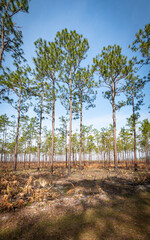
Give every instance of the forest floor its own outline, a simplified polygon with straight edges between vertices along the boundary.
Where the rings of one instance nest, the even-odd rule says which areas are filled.
[[[71,174],[68,178],[66,168],[56,168],[52,177],[48,170],[44,169],[37,172],[35,169],[29,170],[8,171],[0,169],[0,240],[28,240],[32,239],[45,240],[92,240],[113,239],[129,240],[133,239],[138,240],[150,240],[150,170],[146,169],[141,169],[136,172],[132,170],[119,169],[117,173],[112,170],[96,168],[92,165],[81,171],[72,167]]]

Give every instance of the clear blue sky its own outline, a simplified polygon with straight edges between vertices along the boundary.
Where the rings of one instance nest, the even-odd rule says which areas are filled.
[[[128,46],[130,44],[134,41],[136,32],[146,24],[150,22],[150,0],[31,0],[29,10],[29,14],[20,13],[14,18],[18,25],[22,26],[25,56],[27,58],[29,65],[34,66],[32,60],[35,51],[34,42],[40,37],[52,42],[57,32],[65,28],[69,30],[75,30],[80,34],[87,38],[89,42],[90,48],[88,52],[88,56],[84,64],[92,64],[92,59],[102,50],[103,46],[117,44],[121,46],[123,54],[131,58],[132,53]],[[83,120],[83,124],[88,125],[92,124],[96,128],[107,127],[112,121],[112,112],[110,103],[101,96],[102,89],[99,89],[96,101],[96,108],[84,111]],[[131,107],[123,107],[117,114],[117,130],[118,129],[126,124],[126,118],[130,116],[131,112]],[[140,113],[141,115],[141,119],[150,118],[148,111],[148,106],[150,103],[150,84],[147,85],[144,91],[146,95],[144,100],[145,104],[141,109]],[[64,108],[57,102],[56,109],[56,127],[58,127],[58,117],[65,114]],[[5,104],[1,106],[2,113],[7,112],[11,115],[14,111],[7,105]],[[72,123],[74,129],[79,128],[79,120]],[[147,73],[148,68],[145,68],[140,72],[141,76]],[[45,122],[45,124],[51,126],[50,120]],[[7,63],[7,57],[6,59],[6,65]]]

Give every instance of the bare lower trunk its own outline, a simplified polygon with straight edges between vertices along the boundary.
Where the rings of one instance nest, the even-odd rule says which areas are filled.
[[[3,55],[4,49],[4,23],[2,20],[2,25],[1,38],[1,44],[0,57],[0,66],[1,68]]]
[[[21,95],[22,93],[20,89],[19,101],[18,112],[17,128],[16,137],[15,146],[14,161],[14,169],[16,172],[17,165],[17,161],[18,149],[18,145],[19,131],[20,118],[20,114],[21,100]]]
[[[43,107],[43,90],[42,92],[41,98],[41,102],[40,117],[40,122],[39,135],[38,150],[38,163],[37,170],[41,169],[40,168],[40,156],[41,142],[41,135],[42,125],[42,121]]]
[[[31,157],[31,152],[32,146],[32,142],[30,142],[29,151],[29,168],[30,170]]]
[[[117,154],[117,148],[116,133],[116,120],[115,107],[116,109],[115,102],[115,95],[113,90],[113,98],[112,96],[113,104],[113,141],[114,155],[114,161],[115,171],[119,170],[118,169]],[[114,90],[114,85],[113,88]]]
[[[80,142],[79,155],[79,165],[81,171],[81,161],[82,147],[82,95],[81,98],[81,103],[80,116]]]
[[[104,153],[104,159],[103,161],[104,165],[104,169],[105,167],[105,150]]]
[[[132,101],[133,115],[133,125],[134,139],[134,170],[137,171],[137,155],[136,148],[137,150],[136,143],[136,129],[135,114],[135,110],[134,101],[134,97],[132,94]]]
[[[55,135],[54,137],[55,131],[55,79],[53,75],[53,100],[52,115],[52,149],[51,164],[51,173],[53,173],[53,168],[54,154],[54,139]]]
[[[73,165],[75,165],[75,153],[73,148],[72,152],[73,160]]]
[[[3,155],[4,155],[4,145],[5,145],[5,134],[3,130],[3,140],[2,140],[2,149],[1,149],[1,162],[3,161]],[[5,158],[4,158],[5,159]],[[5,160],[4,161],[5,161]]]
[[[110,167],[111,157],[111,152],[109,147],[109,165]]]
[[[89,166],[90,164],[91,158],[91,154],[89,150]]]
[[[72,75],[70,70],[70,118],[69,133],[69,150],[68,165],[68,175],[70,175],[71,171],[71,145],[72,131]]]
[[[47,151],[46,149],[45,158],[46,164],[47,162]]]
[[[25,170],[25,165],[26,157],[26,153],[24,151],[24,168]]]
[[[148,151],[145,152],[146,158],[146,163],[148,163],[149,162]]]
[[[3,160],[3,147],[2,145],[1,154],[1,163]]]
[[[83,155],[83,159],[84,165],[85,167],[85,146],[84,144]]]
[[[65,147],[66,157],[65,155],[66,159],[66,169],[67,167],[67,133],[68,135],[67,130],[67,123],[66,125],[66,138]]]

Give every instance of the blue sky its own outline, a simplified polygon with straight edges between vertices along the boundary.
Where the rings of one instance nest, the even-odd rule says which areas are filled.
[[[34,41],[41,37],[49,41],[53,41],[57,31],[60,31],[65,28],[69,30],[76,30],[79,34],[83,34],[84,37],[88,39],[90,47],[87,58],[83,63],[83,65],[92,64],[92,58],[102,51],[103,46],[117,44],[121,46],[123,54],[130,58],[134,55],[129,48],[128,50],[128,45],[134,41],[136,32],[146,24],[150,22],[150,0],[70,0],[33,0],[30,2],[29,13],[30,14],[20,13],[14,18],[18,25],[22,27],[23,35],[25,57],[31,67],[34,67],[32,59],[34,55],[35,48],[34,47]],[[102,89],[99,89],[96,101],[95,100],[96,107],[87,111],[84,110],[83,119],[83,124],[88,125],[92,124],[95,128],[99,129],[102,127],[107,127],[112,121],[112,112],[110,103],[101,96]],[[131,107],[123,107],[117,114],[117,130],[118,129],[126,124],[126,118],[131,115]],[[141,119],[150,118],[148,111],[148,106],[150,103],[150,84],[147,84],[144,91],[146,95],[144,100],[145,104],[141,109],[140,113],[141,115]],[[57,101],[56,108],[56,127],[58,127],[58,117],[65,114],[64,108]],[[1,113],[8,112],[10,114],[15,113],[13,109],[4,103],[1,107]],[[73,129],[79,128],[79,121],[73,121]],[[140,72],[141,76],[147,73],[148,68],[143,68]],[[6,57],[6,65],[10,65],[11,61],[9,57]],[[45,122],[45,124],[51,126],[50,119]],[[32,115],[32,111],[29,112],[30,116]]]

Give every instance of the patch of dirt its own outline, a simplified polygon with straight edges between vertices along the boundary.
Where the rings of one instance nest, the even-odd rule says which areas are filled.
[[[147,226],[148,216],[143,209],[140,217],[137,208],[143,206],[150,210],[150,173],[142,171],[137,173],[130,171],[123,170],[116,173],[113,171],[89,168],[81,171],[72,169],[72,174],[68,178],[65,171],[63,175],[61,168],[59,177],[59,168],[52,177],[48,171],[33,172],[29,171],[20,173],[6,172],[1,175],[0,184],[0,228],[1,226],[0,236],[6,233],[10,229],[19,229],[26,224],[27,221],[34,224],[34,228],[43,219],[49,219],[54,218],[56,222],[62,217],[76,214],[81,216],[90,209],[94,209],[90,213],[96,214],[90,218],[90,224],[93,224],[91,219],[96,219],[94,224],[103,225],[108,215],[112,216],[112,211],[115,217],[117,223],[118,222],[119,214],[126,217],[124,219],[132,219],[136,224],[141,225],[138,221],[142,220],[144,218],[145,226]],[[82,239],[87,235],[91,236],[93,235],[94,239],[98,239],[96,233],[91,232],[87,233],[83,231],[77,240]],[[145,232],[143,236],[147,236],[148,229]],[[99,211],[98,209],[105,209],[103,214],[103,210]],[[138,239],[147,239],[145,238],[139,237]],[[83,221],[83,225],[88,223]],[[63,238],[67,240],[72,238]],[[104,222],[100,221],[104,218]],[[138,229],[138,233],[142,231]],[[60,239],[57,235],[56,239]],[[131,240],[135,238],[127,238]],[[132,214],[129,212],[133,210]],[[20,239],[17,236],[16,239]]]

